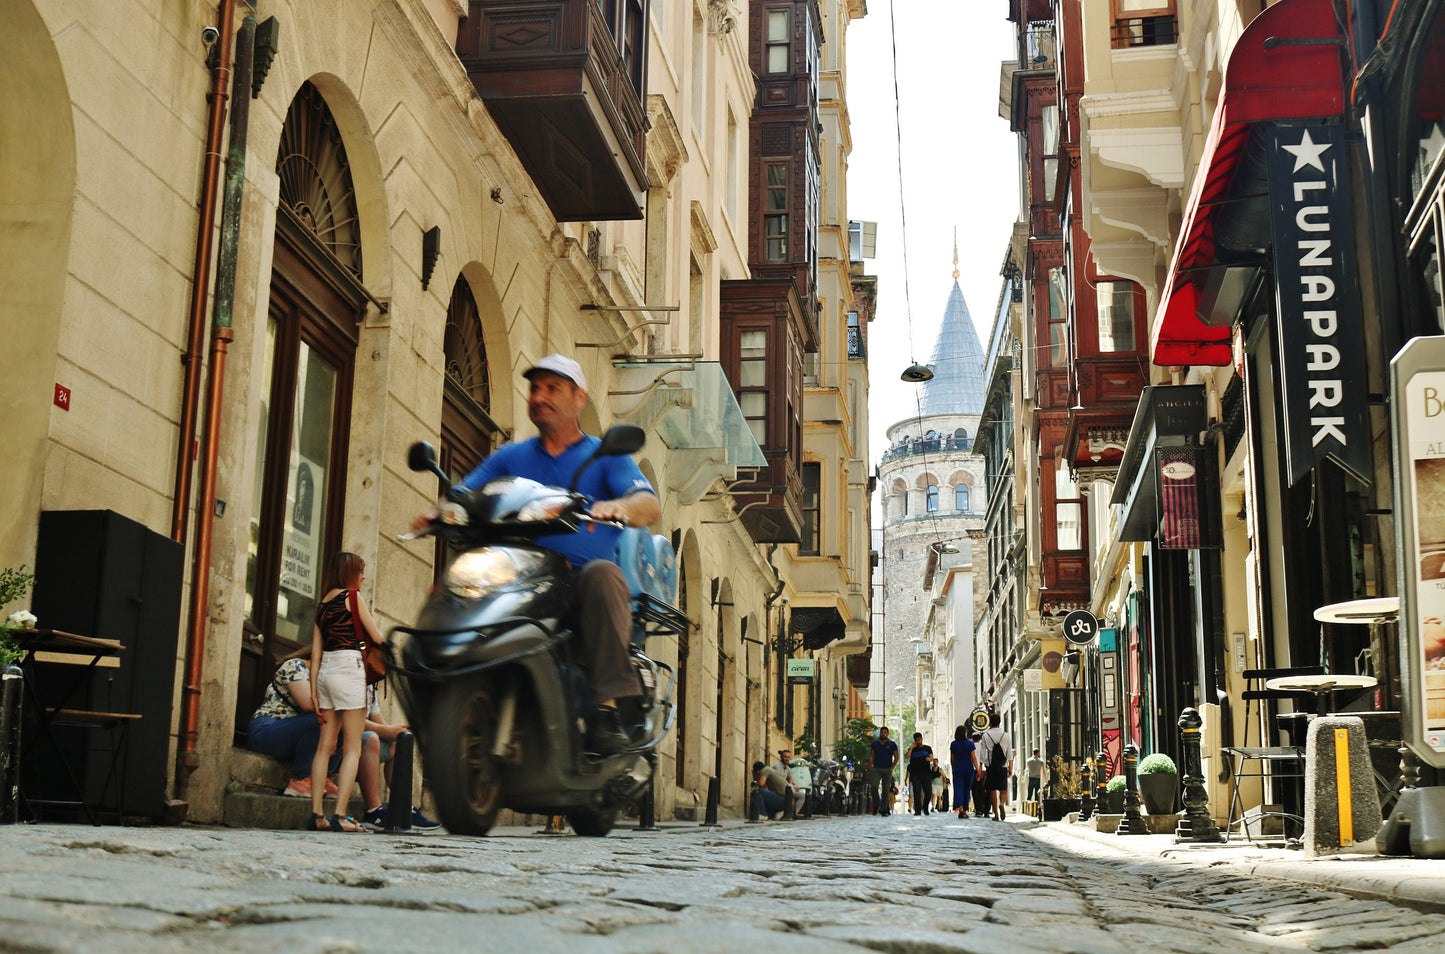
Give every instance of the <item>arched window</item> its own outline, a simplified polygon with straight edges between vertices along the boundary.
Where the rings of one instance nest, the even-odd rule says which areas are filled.
[[[959,484],[955,486],[955,509],[959,511],[968,511],[970,508],[970,494],[969,487],[964,484]]]
[[[900,516],[907,516],[909,512],[909,496],[906,490],[901,495],[901,511]]]
[[[933,514],[939,510],[939,493],[937,484],[931,484],[927,486],[926,495],[926,511]]]

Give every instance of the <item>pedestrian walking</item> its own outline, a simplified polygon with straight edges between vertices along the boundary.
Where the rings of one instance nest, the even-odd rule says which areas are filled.
[[[1009,781],[1013,774],[1013,763],[1014,753],[1009,735],[1001,726],[1001,717],[995,712],[990,714],[990,727],[982,734],[981,747],[984,754],[984,786],[988,794],[993,819],[1004,821],[1005,814],[1004,805],[1006,801]]]
[[[980,774],[976,747],[964,725],[958,725],[955,731],[954,739],[950,746],[950,762],[954,783],[954,797],[952,807],[960,818],[968,817],[967,811],[975,780]]]
[[[1041,793],[1042,780],[1045,763],[1040,757],[1040,749],[1034,748],[1031,756],[1026,762],[1026,768],[1028,777],[1026,801],[1030,803],[1037,803]]]
[[[362,651],[364,640],[380,641],[380,633],[359,589],[365,570],[364,560],[354,553],[340,552],[328,562],[325,593],[318,606],[313,631],[310,687],[321,729],[311,771],[313,812],[306,826],[310,830],[365,832],[365,828],[349,815],[343,815],[356,779],[366,721],[367,701]],[[336,746],[341,734],[342,756],[337,779],[336,811],[329,817],[324,815],[323,795],[327,766]]]
[[[989,799],[984,782],[984,764],[981,746],[982,736],[980,732],[974,732],[969,735],[975,747],[976,767],[972,789],[972,795],[975,817],[984,817],[989,815]]]
[[[912,743],[907,754],[907,772],[913,815],[930,814],[933,750],[923,742],[923,734],[915,731]]]
[[[896,794],[896,787],[893,782],[893,771],[899,757],[899,751],[896,743],[889,739],[889,729],[883,726],[871,746],[869,765],[869,789],[874,810],[880,815],[889,815],[891,810],[890,794]]]

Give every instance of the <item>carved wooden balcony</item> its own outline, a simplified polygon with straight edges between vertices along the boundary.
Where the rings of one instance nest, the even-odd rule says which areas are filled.
[[[461,24],[457,42],[458,56],[497,125],[506,136],[559,221],[640,219],[648,183],[644,165],[647,118],[642,95],[647,48],[646,2],[611,3],[619,22],[610,25],[596,0],[471,0],[469,17]]]

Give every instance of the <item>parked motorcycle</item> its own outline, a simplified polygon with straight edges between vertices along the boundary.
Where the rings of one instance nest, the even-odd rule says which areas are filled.
[[[642,429],[623,424],[611,429],[565,490],[517,477],[500,478],[473,492],[451,486],[429,443],[412,445],[409,468],[437,474],[446,490],[439,517],[424,530],[403,536],[440,535],[461,547],[419,613],[415,627],[397,626],[390,631],[391,668],[403,708],[421,746],[423,764],[443,825],[455,834],[485,835],[501,809],[565,817],[579,835],[602,836],[649,783],[655,762],[652,754],[673,724],[675,670],[644,655],[648,636],[681,632],[688,619],[670,603],[675,598],[676,565],[670,542],[637,529],[622,531],[618,560],[633,587],[634,607],[630,655],[644,692],[622,715],[633,745],[606,757],[584,751],[587,717],[594,707],[569,624],[576,610],[573,571],[564,557],[537,544],[539,536],[575,532],[587,522],[619,526],[587,515],[588,500],[576,492],[577,478],[596,458],[636,453],[646,440]]]

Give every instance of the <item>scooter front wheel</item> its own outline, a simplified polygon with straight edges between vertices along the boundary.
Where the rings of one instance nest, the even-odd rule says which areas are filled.
[[[496,754],[498,725],[498,700],[491,681],[481,676],[454,680],[443,688],[432,710],[425,757],[427,773],[441,820],[450,833],[468,835],[486,835],[494,823],[500,806],[501,766]]]

